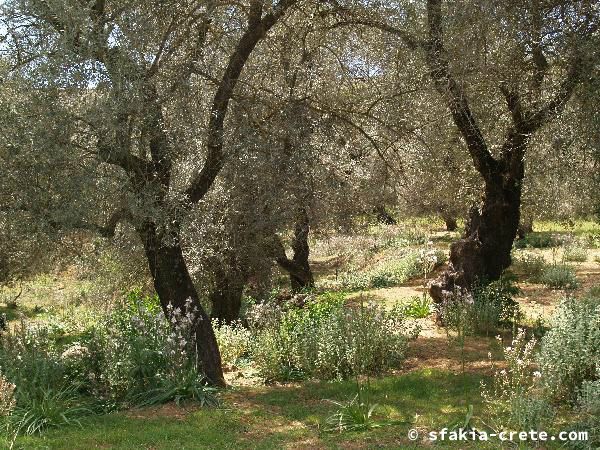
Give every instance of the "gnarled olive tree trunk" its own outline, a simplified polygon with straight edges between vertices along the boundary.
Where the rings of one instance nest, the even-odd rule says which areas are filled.
[[[212,307],[211,314],[211,318],[228,324],[239,319],[243,292],[249,277],[246,272],[233,265],[231,267],[215,270],[215,285],[209,296]]]
[[[443,43],[442,0],[427,0],[428,41],[423,44],[432,81],[439,94],[446,102],[455,124],[463,136],[475,167],[486,184],[481,208],[472,208],[464,237],[451,246],[449,267],[442,277],[431,284],[430,292],[435,302],[441,302],[458,287],[470,289],[475,281],[495,281],[511,263],[510,252],[519,227],[522,182],[524,175],[524,159],[529,138],[543,125],[554,118],[564,107],[582,76],[583,62],[577,50],[573,53],[568,73],[549,102],[534,111],[525,108],[516,84],[501,82],[499,86],[507,105],[512,120],[499,155],[493,156],[469,105],[468,96],[461,83],[457,82],[451,73],[447,53]],[[541,47],[537,46],[534,50],[536,54],[535,66],[536,90],[540,90],[548,65]]]
[[[278,236],[274,236],[272,250],[275,260],[281,268],[288,272],[289,274],[292,291],[297,292],[314,286],[314,279],[309,261],[310,250],[308,240],[310,229],[309,218],[305,207],[298,208],[298,216],[295,224],[294,237],[292,243],[293,255],[292,259],[287,258],[284,246]]]
[[[442,212],[444,213],[441,214],[447,231],[454,231],[456,230],[458,226],[456,217],[450,214]]]
[[[169,304],[175,309],[179,308],[185,315],[187,304],[194,310],[195,318],[195,337],[199,368],[212,383],[218,386],[225,386],[219,349],[210,319],[200,304],[197,292],[194,286],[175,231],[165,241],[160,235],[155,224],[151,222],[147,222],[137,229],[142,241],[154,284],[155,289],[166,317],[169,317]]]

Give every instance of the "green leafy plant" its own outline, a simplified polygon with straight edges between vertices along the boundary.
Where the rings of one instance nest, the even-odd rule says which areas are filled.
[[[431,314],[432,308],[432,303],[429,297],[425,294],[422,296],[415,296],[410,298],[409,302],[405,304],[403,309],[404,313],[407,317],[418,318],[423,318],[427,317]]]
[[[514,263],[514,268],[520,273],[526,276],[529,281],[538,282],[548,265],[542,256],[529,252],[524,252],[516,257]]]
[[[528,338],[524,329],[519,329],[510,346],[504,348],[504,356],[507,367],[496,371],[490,386],[482,382],[482,395],[492,427],[496,430],[518,430],[529,429],[540,430],[549,421],[553,414],[553,410],[550,404],[540,395],[537,389],[541,376],[540,372],[534,371],[535,363],[535,350],[537,342],[535,338]]]
[[[373,415],[374,411],[380,405],[371,403],[369,394],[361,395],[361,388],[359,391],[350,401],[341,402],[328,400],[339,408],[334,413],[326,419],[326,431],[331,432],[335,431],[339,432],[348,431],[364,431],[375,428],[381,427],[383,424],[374,420]]]
[[[75,425],[81,427],[81,420],[85,417],[95,413],[89,401],[85,401],[75,387],[67,387],[56,388],[49,386],[40,386],[33,390],[30,386],[27,390],[17,389],[17,403],[9,418],[8,426],[9,430],[19,433],[31,435],[41,433],[47,429],[52,428]]]
[[[516,241],[514,245],[518,248],[547,248],[552,247],[556,245],[556,241],[550,233],[546,232],[533,232],[527,234],[524,238]]]
[[[596,365],[600,358],[600,302],[596,299],[585,299],[566,298],[560,304],[553,315],[551,327],[541,340],[541,348],[537,361],[543,376],[542,381],[548,395],[554,399],[564,399],[573,400],[584,381],[593,380],[596,375]]]
[[[404,360],[404,354],[408,341],[418,333],[416,325],[406,323],[401,304],[389,309],[373,304],[369,304],[362,307],[344,305],[343,298],[327,296],[311,300],[302,309],[293,309],[285,313],[279,323],[257,330],[250,355],[258,367],[262,376],[268,380],[289,380],[290,374],[296,379],[300,377],[315,377],[321,379],[334,379],[347,378],[357,373],[379,373],[391,367],[396,367]]]
[[[174,401],[178,405],[187,400],[196,402],[202,407],[215,407],[219,405],[218,393],[218,389],[208,385],[207,381],[204,376],[200,375],[195,368],[191,367],[182,373],[177,377],[166,377],[158,383],[158,387],[149,390],[138,394],[132,401],[136,406],[141,407],[165,403],[170,401]]]
[[[242,357],[248,355],[251,345],[251,334],[250,330],[244,327],[239,320],[230,324],[221,323],[217,320],[213,320],[213,327],[217,340],[223,364],[229,367],[235,366]]]
[[[573,290],[577,288],[579,284],[574,271],[570,266],[562,264],[554,264],[547,267],[541,275],[540,282],[550,289],[558,289]]]

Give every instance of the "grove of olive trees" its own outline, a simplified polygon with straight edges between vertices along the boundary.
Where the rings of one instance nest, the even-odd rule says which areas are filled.
[[[232,400],[225,388],[238,383],[254,399],[259,385],[277,382],[339,380],[339,390],[355,400],[332,402],[340,408],[314,426],[302,424],[301,438],[317,447],[352,444],[341,432],[408,425],[393,406],[382,419],[370,399],[370,376],[385,391],[389,379],[411,379],[404,397],[421,381],[432,390],[441,389],[426,371],[441,366],[440,379],[460,371],[466,393],[469,360],[485,385],[477,400],[451,397],[452,406],[484,409],[481,431],[555,428],[554,418],[574,414],[573,429],[586,428],[597,442],[598,327],[600,164],[599,77],[600,3],[590,0],[381,1],[373,0],[7,0],[0,3],[0,419],[9,447],[29,445],[23,436],[80,422],[77,415],[190,400],[207,407]],[[238,433],[207,421],[200,448],[246,448],[248,443]],[[586,361],[570,361],[562,346],[568,333]],[[292,432],[261,446],[272,449],[299,444]],[[380,447],[400,448],[408,443],[383,432]],[[282,412],[282,422],[311,415],[303,410]],[[117,444],[94,435],[84,446]],[[518,415],[517,398],[529,399],[527,414]],[[511,370],[490,376],[496,359]],[[398,375],[408,357],[417,372]],[[179,448],[187,443],[164,442],[160,448]],[[151,445],[144,437],[125,448]],[[503,352],[488,336],[500,335]],[[434,401],[425,414],[440,414]],[[340,431],[338,438],[323,437],[326,431]],[[489,345],[489,359],[476,353]],[[354,376],[358,390],[343,383]],[[307,395],[323,395],[323,384]],[[361,433],[359,448],[370,445]],[[290,395],[276,387],[273,395]]]

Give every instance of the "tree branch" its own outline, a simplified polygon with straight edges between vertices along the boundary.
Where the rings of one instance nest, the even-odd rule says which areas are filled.
[[[186,193],[189,200],[193,203],[198,202],[207,193],[224,164],[223,144],[224,132],[224,122],[227,114],[230,101],[242,71],[252,52],[258,43],[284,14],[297,0],[281,0],[273,9],[259,20],[251,16],[246,30],[240,39],[233,53],[230,58],[226,69],[213,99],[207,133],[207,158],[201,171],[194,178]]]
[[[443,34],[441,0],[427,0],[427,19],[429,34],[429,40],[426,46],[427,63],[430,71],[430,75],[439,94],[445,98],[454,121],[466,142],[470,154],[474,162],[475,167],[485,180],[489,180],[497,168],[497,162],[490,153],[481,131],[471,111],[465,92],[452,76],[449,69],[449,64],[443,42]]]

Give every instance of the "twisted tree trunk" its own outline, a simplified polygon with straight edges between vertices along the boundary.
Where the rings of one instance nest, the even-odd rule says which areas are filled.
[[[215,286],[209,297],[212,307],[211,314],[211,318],[228,324],[239,319],[243,292],[249,276],[233,266],[225,269],[219,269],[215,271]]]
[[[575,49],[568,73],[549,102],[535,111],[525,109],[516,85],[500,83],[500,89],[505,99],[512,121],[500,153],[497,157],[493,156],[471,109],[463,86],[454,79],[451,73],[447,53],[443,43],[442,0],[427,0],[427,18],[429,38],[424,45],[431,78],[437,91],[445,100],[455,124],[463,136],[475,167],[484,181],[485,189],[481,208],[472,208],[463,239],[452,245],[448,270],[430,286],[430,293],[435,302],[440,302],[452,295],[456,287],[470,289],[475,281],[495,281],[511,263],[510,252],[519,227],[522,182],[524,175],[524,159],[529,137],[543,125],[554,118],[564,107],[581,78],[583,65],[580,56]],[[546,62],[541,48],[538,48],[535,76],[545,78]]]
[[[309,220],[306,208],[302,207],[298,211],[298,217],[295,224],[294,237],[292,242],[293,256],[290,260],[287,256],[283,244],[278,236],[274,234],[271,251],[275,260],[281,268],[288,272],[289,274],[292,291],[297,292],[314,286],[314,279],[309,261],[310,250],[308,242],[308,238],[310,230]]]
[[[174,309],[178,308],[185,314],[190,306],[195,312],[195,339],[199,365],[198,369],[215,385],[224,387],[226,385],[223,374],[219,349],[210,319],[201,305],[186,264],[177,236],[168,236],[176,242],[171,242],[167,245],[157,231],[156,225],[151,222],[146,222],[137,230],[141,236],[155,289],[166,317],[170,317],[169,304]]]

